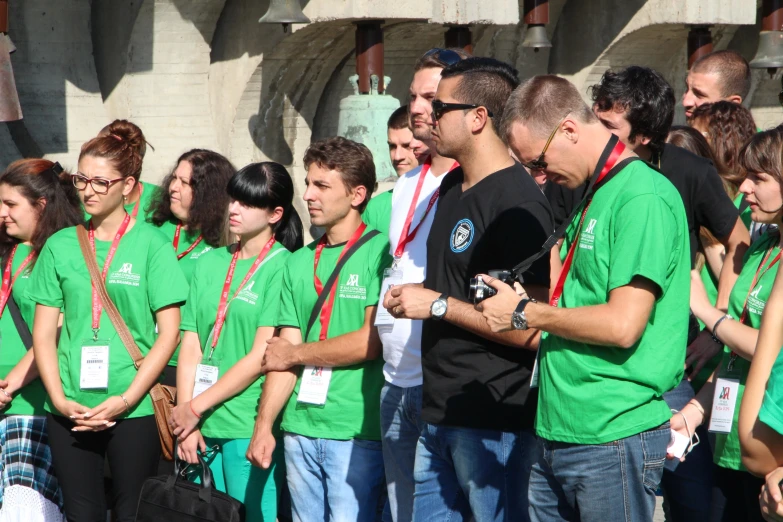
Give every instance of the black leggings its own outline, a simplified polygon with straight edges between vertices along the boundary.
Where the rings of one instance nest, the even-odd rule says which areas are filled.
[[[63,494],[65,513],[69,522],[105,522],[107,511],[104,492],[104,467],[107,456],[112,476],[112,503],[117,522],[134,522],[141,487],[145,479],[156,474],[160,453],[160,444],[154,416],[149,416],[118,421],[114,427],[101,432],[72,432],[74,424],[64,416],[47,414],[50,444],[55,472]]]

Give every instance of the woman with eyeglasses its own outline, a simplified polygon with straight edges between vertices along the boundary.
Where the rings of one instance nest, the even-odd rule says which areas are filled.
[[[150,204],[148,221],[158,227],[167,237],[176,253],[179,264],[189,284],[196,263],[205,253],[228,243],[228,232],[226,221],[229,199],[226,189],[228,182],[236,171],[227,158],[215,152],[201,149],[193,149],[183,154],[178,158],[175,169],[161,182],[161,190],[157,191]],[[176,349],[165,373],[165,383],[174,386],[176,381],[176,367],[179,353]]]
[[[135,218],[125,208],[125,198],[133,191],[141,172],[145,137],[135,125],[119,120],[110,126],[111,134],[94,138],[83,145],[73,182],[90,219],[85,225],[89,240],[83,255],[75,226],[64,229],[52,236],[41,251],[26,294],[36,305],[33,335],[36,362],[50,399],[47,420],[55,472],[62,488],[66,517],[74,521],[105,521],[104,464],[107,457],[113,480],[113,512],[119,522],[134,520],[142,481],[156,473],[161,450],[149,390],[158,380],[179,339],[180,306],[187,298],[187,284],[168,240],[158,229]],[[107,314],[88,270],[85,255],[94,255],[109,296],[144,357],[138,369]],[[58,318],[63,310],[62,336],[57,344]]]
[[[762,520],[757,498],[764,480],[750,474],[742,464],[738,421],[740,417],[740,407],[750,367],[756,356],[762,317],[780,266],[782,240],[779,228],[783,223],[783,164],[780,159],[783,146],[783,126],[756,134],[738,153],[738,166],[748,173],[739,188],[750,206],[753,221],[779,227],[768,231],[753,243],[745,255],[743,267],[730,295],[728,314],[713,306],[698,275],[692,275],[691,306],[693,313],[704,323],[716,342],[725,346],[722,360],[713,374],[694,399],[672,417],[671,426],[689,439],[698,425],[709,421],[710,430],[717,433],[713,459],[716,465],[715,484],[726,499],[722,520],[741,521]],[[771,317],[764,317],[765,324]]]
[[[2,341],[0,352],[0,444],[0,503],[0,520],[63,521],[61,492],[54,473],[48,440],[45,408],[46,391],[39,377],[30,339],[35,303],[25,297],[31,271],[47,239],[61,229],[81,222],[81,205],[70,178],[57,163],[42,159],[24,159],[12,163],[0,177],[0,253],[2,257],[3,283],[0,289],[0,337]]]
[[[239,238],[235,244],[209,252],[199,261],[193,274],[188,301],[184,308],[181,328],[184,332],[177,377],[178,405],[174,410],[175,433],[183,441],[179,446],[180,457],[191,463],[197,462],[197,451],[212,447],[218,448],[214,458],[209,461],[216,487],[246,504],[247,522],[275,521],[278,491],[282,480],[282,444],[278,445],[274,462],[267,470],[251,465],[246,455],[253,432],[263,377],[259,371],[267,342],[274,334],[282,284],[282,271],[289,253],[303,246],[303,226],[292,203],[294,192],[293,181],[284,167],[277,163],[265,162],[248,165],[235,174],[228,184],[230,232]]]

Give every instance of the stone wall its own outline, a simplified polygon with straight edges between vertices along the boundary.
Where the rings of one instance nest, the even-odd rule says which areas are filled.
[[[587,89],[608,68],[634,64],[650,65],[663,73],[681,96],[684,84],[688,24],[712,24],[715,48],[734,48],[750,59],[755,52],[758,30],[756,3],[745,0],[592,0],[588,2],[550,1],[551,22],[547,27],[554,48],[537,52],[521,46],[526,30],[520,19],[521,0],[493,0],[479,3],[469,0],[347,0],[340,2],[301,0],[312,24],[296,26],[286,35],[279,26],[260,25],[256,22],[268,9],[268,0],[27,0],[10,4],[10,34],[18,49],[12,59],[25,120],[0,126],[0,165],[24,156],[46,156],[75,168],[80,146],[113,118],[130,118],[141,126],[155,150],[147,153],[143,177],[157,182],[171,169],[177,156],[192,147],[210,148],[227,155],[238,168],[252,161],[273,160],[289,166],[300,193],[303,189],[302,155],[312,139],[336,134],[339,101],[352,92],[347,79],[355,71],[353,22],[360,19],[385,19],[385,74],[392,79],[387,93],[405,103],[416,57],[431,47],[442,45],[447,24],[471,24],[475,53],[508,61],[518,68],[523,78],[547,72],[563,75],[578,85],[587,98]],[[756,71],[748,102],[761,128],[783,121],[783,111],[778,104],[779,78],[770,79],[764,71]],[[683,122],[680,109],[676,121]]]

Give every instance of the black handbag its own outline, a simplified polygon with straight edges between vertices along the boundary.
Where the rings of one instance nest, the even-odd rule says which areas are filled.
[[[212,473],[200,454],[199,458],[201,470],[201,484],[193,483],[184,478],[182,465],[187,466],[177,456],[176,446],[174,450],[175,459],[174,474],[148,478],[143,484],[137,509],[136,522],[211,522],[245,522],[245,508],[241,502],[226,494],[214,489]]]

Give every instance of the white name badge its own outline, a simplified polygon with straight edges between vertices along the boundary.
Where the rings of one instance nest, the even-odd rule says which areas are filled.
[[[535,359],[533,368],[531,374],[531,379],[529,387],[532,388],[537,388],[539,384],[539,363],[540,351],[537,351],[536,357]]]
[[[203,364],[198,364],[196,370],[195,380],[192,398],[195,398],[215,384],[218,380],[219,374],[219,367],[215,365]]]
[[[101,340],[90,340],[83,343],[81,351],[80,390],[99,391],[106,391],[108,388],[109,364],[109,341]]]
[[[324,405],[326,401],[333,368],[308,365],[303,370],[301,383],[298,395],[298,402],[319,405]]]
[[[386,269],[384,272],[384,279],[382,283],[378,306],[376,313],[376,317],[374,325],[377,327],[382,326],[393,326],[395,319],[383,305],[384,296],[392,286],[402,284],[403,282],[403,275],[402,271],[394,269]]]
[[[730,433],[732,428],[739,389],[739,379],[719,377],[716,382],[713,399],[713,404],[709,429],[710,432],[719,433]]]

